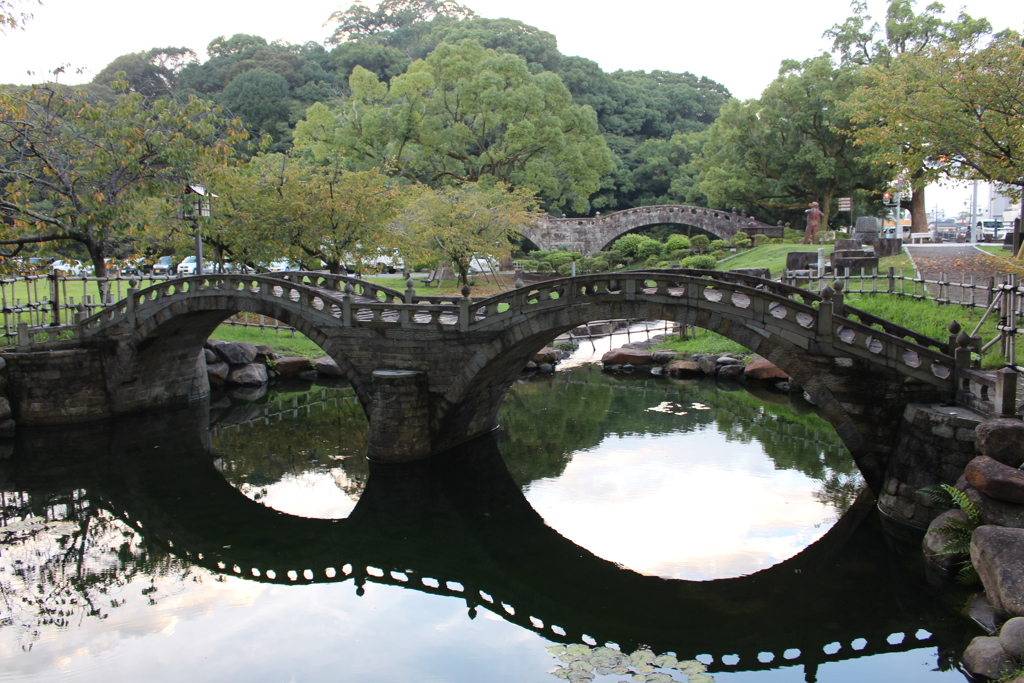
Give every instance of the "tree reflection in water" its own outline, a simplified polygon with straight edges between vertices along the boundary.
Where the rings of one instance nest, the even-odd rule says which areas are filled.
[[[785,416],[740,392],[722,393],[701,385],[653,383],[646,387],[596,373],[558,387],[553,397],[530,399],[538,384],[522,384],[508,397],[499,454],[485,443],[482,452],[427,462],[428,477],[378,476],[356,455],[365,445],[365,419],[356,405],[278,426],[223,428],[212,438],[204,415],[169,412],[154,426],[141,419],[57,436],[20,434],[16,456],[0,460],[0,489],[4,490],[4,544],[0,552],[3,611],[0,629],[16,630],[22,649],[30,649],[43,632],[72,628],[88,619],[105,620],[130,599],[155,604],[193,584],[239,577],[252,584],[290,585],[323,582],[385,583],[465,600],[472,616],[478,607],[569,648],[556,655],[577,662],[606,654],[601,645],[620,642],[623,654],[648,645],[653,657],[694,647],[687,655],[743,651],[743,667],[771,668],[757,663],[757,649],[808,643],[807,655],[821,658],[818,640],[866,638],[877,648],[894,629],[912,633],[926,625],[946,654],[960,645],[962,625],[950,623],[913,578],[894,574],[885,546],[863,512],[797,559],[752,577],[710,582],[671,581],[637,574],[594,556],[547,527],[522,496],[521,489],[564,470],[581,444],[599,442],[601,430],[625,433],[707,427],[716,414],[728,439],[743,440],[780,426],[799,442],[797,452],[785,454],[781,438],[769,453],[776,465],[800,469],[827,485],[830,459],[843,476],[856,477],[829,429],[816,431],[809,415]],[[262,489],[310,468],[344,472],[348,495],[362,494],[348,520],[302,519],[273,511],[236,493],[246,487]],[[665,400],[709,407],[683,416],[644,412]],[[849,507],[843,485],[821,494],[840,510]],[[570,650],[588,632],[596,637],[588,654]],[[901,610],[892,610],[890,595],[898,595]],[[829,586],[857,586],[855,591],[829,590]],[[435,589],[417,580],[433,576]],[[491,602],[473,596],[488,591]],[[274,455],[262,463],[261,449]],[[355,430],[348,442],[342,428]]]

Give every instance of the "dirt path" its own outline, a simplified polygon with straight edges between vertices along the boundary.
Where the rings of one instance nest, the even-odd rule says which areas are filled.
[[[1008,260],[991,255],[970,245],[950,246],[909,246],[905,247],[920,277],[926,280],[939,280],[951,283],[972,283],[984,287],[973,291],[974,303],[987,305],[990,296],[988,285],[993,277],[997,283],[1005,282],[1012,273],[1024,280],[1024,267],[1018,266]],[[971,294],[961,287],[952,285],[929,285],[932,296],[957,302],[970,300]]]

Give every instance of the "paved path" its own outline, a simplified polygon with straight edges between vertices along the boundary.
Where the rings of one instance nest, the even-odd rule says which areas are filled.
[[[909,246],[905,247],[920,277],[926,280],[939,280],[949,283],[974,283],[982,288],[972,290],[975,304],[988,304],[990,295],[988,285],[993,277],[998,282],[1005,282],[1010,274],[1016,274],[1024,280],[1024,269],[1003,258],[993,256],[971,245]],[[930,292],[935,298],[958,302],[971,301],[972,289],[951,285],[929,285]]]

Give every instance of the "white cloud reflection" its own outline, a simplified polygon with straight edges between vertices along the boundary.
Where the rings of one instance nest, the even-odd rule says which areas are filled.
[[[835,516],[834,508],[813,498],[820,483],[797,471],[777,470],[758,443],[724,442],[713,426],[695,432],[660,435],[609,437],[597,447],[576,453],[561,477],[534,482],[526,493],[530,503],[553,529],[599,556],[645,574],[681,579],[706,580],[746,575],[790,558],[825,534]]]

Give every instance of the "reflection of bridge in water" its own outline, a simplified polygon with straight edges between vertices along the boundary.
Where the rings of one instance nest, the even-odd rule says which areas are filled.
[[[54,462],[53,435],[20,434],[17,469],[8,479],[8,490],[29,490],[72,465],[80,470],[73,485],[87,490],[90,499],[111,511],[153,544],[212,571],[262,583],[287,584],[352,581],[361,594],[369,584],[391,585],[464,600],[472,618],[482,608],[555,642],[613,643],[625,649],[641,646],[687,658],[710,654],[712,671],[754,670],[801,664],[809,681],[821,663],[925,647],[958,648],[965,626],[951,616],[919,577],[903,573],[878,528],[878,518],[869,499],[860,500],[824,537],[796,557],[746,577],[700,582],[644,576],[593,555],[546,525],[511,479],[491,438],[477,440],[464,449],[412,466],[375,468],[355,509],[346,520],[307,519],[277,512],[243,496],[216,471],[208,454],[207,425],[185,410],[127,424],[114,424],[103,437],[94,426],[81,428],[90,434],[61,433],[61,462]]]

